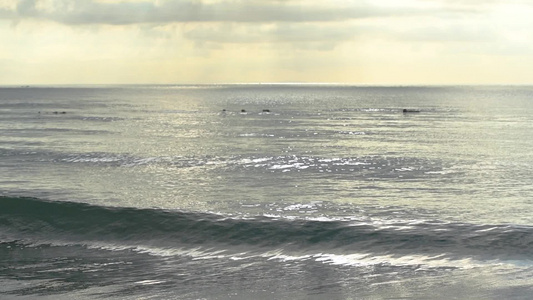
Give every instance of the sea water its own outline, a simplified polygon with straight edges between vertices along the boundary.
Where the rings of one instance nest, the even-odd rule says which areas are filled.
[[[531,299],[533,288],[533,86],[449,86],[389,87],[295,84],[262,84],[254,85],[77,86],[0,87],[0,299],[10,299],[462,299]]]

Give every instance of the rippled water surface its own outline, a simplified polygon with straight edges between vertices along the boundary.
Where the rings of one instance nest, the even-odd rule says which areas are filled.
[[[325,85],[203,85],[197,86],[148,86],[0,88],[0,298],[83,298],[282,299],[398,299],[527,299],[533,292],[533,175],[533,87],[372,87]]]

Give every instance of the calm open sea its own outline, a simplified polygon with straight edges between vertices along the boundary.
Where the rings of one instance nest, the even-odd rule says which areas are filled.
[[[366,86],[265,84],[243,85],[36,87],[0,87],[0,299],[9,299],[347,299],[531,299],[533,289],[533,87],[521,86],[372,87]],[[404,113],[403,109],[420,110]]]

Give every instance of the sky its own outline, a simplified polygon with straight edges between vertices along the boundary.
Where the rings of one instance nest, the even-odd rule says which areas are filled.
[[[293,82],[386,85],[495,84],[533,84],[533,0],[306,0],[87,0],[0,0],[0,85],[53,84],[165,84]]]

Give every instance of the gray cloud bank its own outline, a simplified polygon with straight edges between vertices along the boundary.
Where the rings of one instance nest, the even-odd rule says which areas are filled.
[[[328,4],[305,4],[293,1],[275,1],[241,0],[218,2],[205,2],[192,0],[127,2],[100,2],[89,0],[18,0],[14,9],[0,8],[0,18],[19,20],[28,18],[41,19],[72,25],[95,24],[123,25],[149,23],[209,22],[242,22],[246,23],[273,22],[332,22],[374,17],[408,16],[435,13],[463,13],[469,9],[449,9],[445,11],[433,9],[424,9],[404,7],[387,8],[370,5],[364,2],[336,4],[332,2]]]
[[[410,42],[419,41],[427,42],[440,41],[484,41],[493,39],[496,34],[493,29],[475,23],[485,24],[484,16],[485,8],[501,0],[473,0],[467,3],[456,0],[423,0],[419,6],[377,6],[368,1],[360,0],[305,1],[291,0],[232,0],[228,1],[208,0],[151,0],[129,1],[67,0],[12,0],[11,5],[3,5],[0,1],[0,18],[19,22],[29,19],[53,22],[69,26],[98,25],[140,25],[149,36],[156,36],[166,29],[159,30],[159,25],[187,23],[195,23],[195,26],[172,27],[178,29],[183,37],[203,46],[207,43],[221,44],[280,43],[298,44],[310,49],[327,50],[334,48],[338,43],[368,37],[401,40]],[[351,22],[355,20],[368,20],[373,18],[379,20],[375,24]],[[378,19],[394,18],[398,22],[384,23]]]

